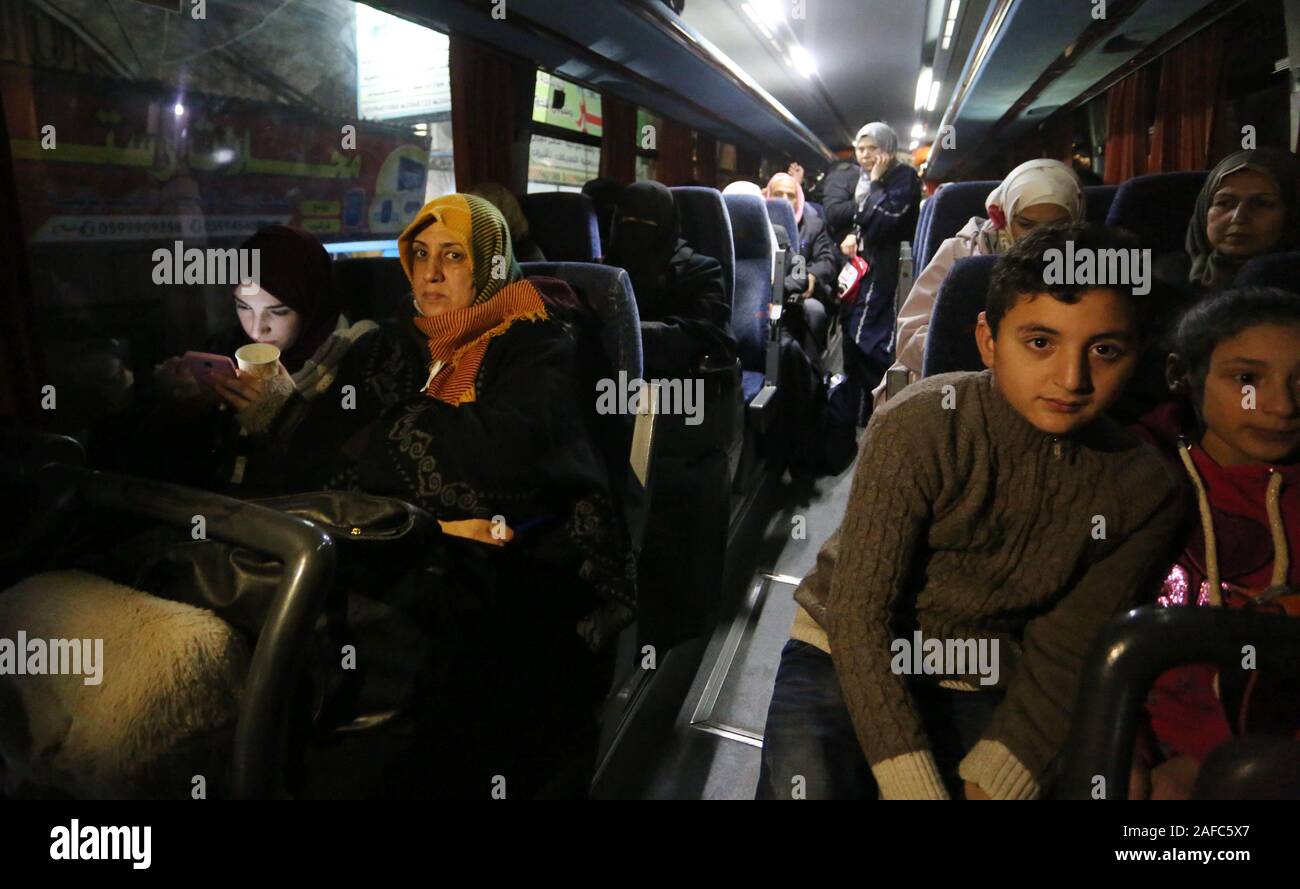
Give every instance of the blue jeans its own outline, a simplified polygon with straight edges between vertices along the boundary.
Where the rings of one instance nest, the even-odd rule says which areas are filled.
[[[757,799],[791,799],[795,776],[802,776],[805,799],[877,799],[879,790],[861,748],[830,655],[811,645],[791,639],[783,649],[766,722]],[[972,692],[943,689],[929,682],[911,681],[910,693],[921,718],[933,755],[951,795],[959,798],[963,783],[956,772],[963,755],[977,742],[1003,696],[1002,692]]]

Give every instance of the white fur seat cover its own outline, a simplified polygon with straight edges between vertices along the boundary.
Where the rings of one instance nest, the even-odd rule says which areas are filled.
[[[249,660],[248,647],[232,628],[210,611],[162,599],[80,571],[55,571],[32,576],[0,594],[0,639],[16,643],[21,629],[28,639],[103,639],[100,684],[86,685],[82,675],[0,675],[0,746],[7,796],[39,793],[49,788],[81,798],[190,797],[199,774],[210,796],[222,781]]]

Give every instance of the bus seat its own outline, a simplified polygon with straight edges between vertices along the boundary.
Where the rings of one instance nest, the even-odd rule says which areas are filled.
[[[80,798],[189,797],[193,774],[205,774],[215,783],[224,772],[223,761],[228,757],[250,660],[248,648],[233,628],[210,611],[160,598],[82,571],[52,571],[29,577],[0,594],[0,637],[14,638],[18,629],[37,639],[103,640],[95,674],[9,676],[0,685],[0,752],[5,762],[6,795],[58,791]],[[93,665],[81,660],[82,671]]]
[[[766,202],[769,219],[775,225],[780,225],[784,227],[790,240],[791,254],[800,252],[801,246],[799,242],[798,224],[795,218],[794,210],[789,201],[782,199],[767,199]]]
[[[1086,205],[1086,220],[1096,224],[1105,224],[1111,206],[1119,186],[1115,185],[1102,185],[1100,186],[1087,186],[1083,188]]]
[[[1205,170],[1144,175],[1133,178],[1119,186],[1106,218],[1106,225],[1125,229],[1139,238],[1141,247],[1151,249],[1153,257],[1183,249],[1187,227],[1198,195],[1208,174]]]
[[[921,260],[926,259],[927,263],[929,258],[922,255],[922,246],[925,242],[933,212],[934,202],[933,196],[922,199],[919,209],[917,226],[911,242],[912,246],[914,265],[914,269],[918,274],[922,269]]]
[[[824,221],[825,219],[825,213],[822,203],[811,201],[810,200],[805,202],[805,209],[810,208],[814,210],[816,215]]]
[[[586,194],[567,192],[539,192],[523,196],[520,200],[521,207],[529,223],[530,234],[547,259],[552,262],[595,263],[602,255],[602,246],[594,203]]]
[[[551,277],[563,280],[569,284],[599,321],[601,341],[608,359],[615,372],[625,370],[630,378],[643,376],[643,357],[639,315],[630,279],[625,271],[619,268],[587,262],[548,262],[521,263],[525,277]]]
[[[931,318],[923,360],[923,376],[959,371],[982,370],[983,366],[975,341],[974,332],[979,312],[984,309],[991,275],[997,256],[972,256],[958,259],[940,286]]]
[[[1273,254],[1256,257],[1246,262],[1234,280],[1234,286],[1259,286],[1276,287],[1300,294],[1300,252],[1290,252]]]
[[[769,308],[773,293],[773,255],[774,247],[768,214],[763,199],[750,195],[725,195],[724,199],[731,224],[735,250],[735,282],[731,325],[738,349],[743,374],[742,384],[749,405],[757,394],[754,384],[765,373],[767,345],[769,338]]]
[[[929,218],[924,231],[918,234],[918,242],[913,247],[915,269],[920,273],[934,256],[944,240],[955,236],[972,217],[985,215],[985,202],[990,192],[999,185],[998,180],[949,183],[941,186],[928,203],[930,207]]]
[[[333,264],[333,277],[342,310],[350,321],[369,320],[382,321],[394,316],[399,309],[410,303],[411,287],[397,257],[365,257],[356,259],[336,260]]]
[[[680,235],[694,249],[717,260],[722,266],[725,292],[735,311],[735,252],[731,222],[721,192],[716,189],[696,186],[679,186],[670,189],[678,210],[680,223]]]

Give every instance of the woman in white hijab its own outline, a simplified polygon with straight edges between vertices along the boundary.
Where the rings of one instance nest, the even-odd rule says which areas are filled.
[[[907,370],[910,383],[920,377],[929,323],[939,286],[957,259],[973,255],[1002,254],[1016,240],[1040,225],[1079,221],[1085,213],[1084,195],[1077,176],[1069,166],[1057,160],[1036,159],[1017,166],[985,200],[988,218],[974,217],[953,237],[945,240],[915,282],[899,312],[895,363],[889,370]],[[872,394],[878,404],[882,401],[885,385],[883,381]]]

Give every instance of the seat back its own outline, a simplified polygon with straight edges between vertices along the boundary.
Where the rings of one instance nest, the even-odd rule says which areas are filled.
[[[1275,287],[1291,291],[1300,295],[1300,252],[1291,252],[1266,255],[1253,258],[1245,264],[1235,278],[1234,286],[1260,286]]]
[[[985,216],[985,202],[990,192],[1001,183],[996,180],[949,183],[941,186],[927,204],[929,217],[921,232],[922,223],[918,222],[918,238],[913,247],[915,269],[923,270],[933,257],[944,240],[955,236],[973,216]]]
[[[339,296],[342,311],[350,321],[369,320],[382,321],[391,317],[411,300],[411,286],[397,257],[366,257],[357,259],[335,260],[332,265],[333,275],[336,292]]]
[[[789,238],[791,254],[801,252],[801,246],[797,222],[795,216],[794,209],[788,201],[783,199],[767,199],[766,203],[768,215],[772,224],[784,226]]]
[[[981,370],[983,366],[974,337],[978,314],[984,309],[995,256],[974,256],[958,259],[940,286],[930,321],[923,362],[923,376],[958,371]]]
[[[540,192],[522,196],[520,205],[529,223],[530,234],[549,262],[595,263],[602,254],[602,245],[595,207],[591,198],[584,194],[568,192]]]
[[[1144,175],[1128,180],[1118,187],[1106,218],[1106,224],[1127,230],[1139,238],[1142,247],[1151,249],[1154,256],[1183,249],[1188,223],[1194,211],[1196,200],[1208,174],[1205,170]]]
[[[1100,186],[1087,186],[1083,188],[1086,205],[1086,220],[1091,223],[1102,224],[1106,222],[1109,211],[1119,187],[1115,185],[1102,185]]]
[[[555,277],[570,284],[588,317],[577,319],[578,337],[579,398],[592,408],[588,416],[591,433],[607,467],[614,495],[620,502],[635,547],[639,550],[645,525],[654,423],[653,415],[609,415],[598,412],[596,398],[602,380],[613,380],[618,386],[625,380],[640,380],[644,374],[639,315],[629,275],[622,269],[597,263],[521,263],[525,277]]]
[[[670,188],[678,210],[681,236],[698,252],[715,259],[722,265],[725,293],[735,311],[735,252],[731,222],[721,192],[716,189],[694,186],[683,186]]]
[[[730,219],[735,251],[735,281],[733,298],[732,327],[738,346],[742,370],[763,373],[766,369],[766,348],[769,337],[769,308],[773,293],[773,235],[764,199],[753,195],[736,194],[723,196]]]

